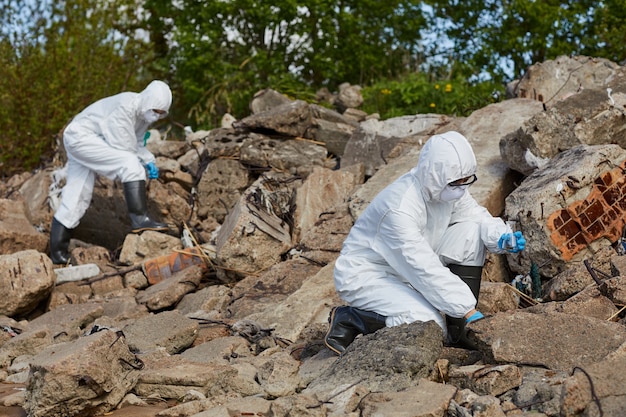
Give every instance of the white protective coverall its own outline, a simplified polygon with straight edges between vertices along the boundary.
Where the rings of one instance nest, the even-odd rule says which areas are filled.
[[[378,194],[356,221],[344,243],[334,271],[336,289],[341,298],[353,307],[378,313],[386,317],[386,327],[408,323],[433,320],[446,331],[443,313],[459,319],[475,308],[476,300],[469,287],[445,266],[451,264],[483,266],[485,258],[485,249],[498,253],[505,253],[497,246],[502,233],[511,233],[510,227],[477,203],[467,190],[460,199],[450,202],[440,200],[440,193],[448,183],[476,174],[476,161],[472,149],[465,137],[454,131],[430,137],[421,151],[417,166],[399,178]]]
[[[67,180],[62,192],[61,203],[54,216],[62,225],[69,229],[75,228],[88,208],[91,200],[96,174],[112,179],[119,178],[122,183],[147,179],[144,165],[155,161],[155,157],[145,146],[144,137],[152,120],[146,120],[146,114],[155,109],[166,112],[159,117],[164,117],[171,107],[172,95],[169,87],[165,82],[154,80],[141,93],[125,92],[96,101],[81,112],[66,126],[63,136],[67,159]]]

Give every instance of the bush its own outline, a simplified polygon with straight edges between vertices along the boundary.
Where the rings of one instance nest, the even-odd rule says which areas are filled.
[[[473,84],[461,79],[443,80],[434,80],[424,73],[412,73],[399,80],[384,80],[363,88],[364,103],[362,109],[369,113],[380,113],[381,120],[404,115],[433,113],[460,116],[467,116],[476,110],[499,100],[504,95],[504,87],[491,82],[485,82]]]

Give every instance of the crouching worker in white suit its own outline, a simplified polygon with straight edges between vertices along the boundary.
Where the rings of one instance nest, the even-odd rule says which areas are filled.
[[[524,249],[525,241],[520,231],[515,233],[499,218],[493,216],[475,201],[468,191],[469,186],[477,180],[475,156],[466,138],[457,132],[449,132],[431,137],[421,150],[417,166],[381,191],[356,221],[344,243],[334,271],[335,285],[339,296],[350,305],[337,307],[331,311],[325,343],[335,353],[342,354],[357,335],[371,333],[385,326],[390,327],[406,323],[434,320],[442,328],[450,345],[469,347],[465,332],[465,324],[484,317],[475,307],[479,294],[482,269],[485,259],[485,249],[495,253],[516,252]]]
[[[125,92],[102,99],[90,105],[75,117],[65,128],[63,137],[67,158],[67,181],[62,191],[61,203],[53,218],[50,234],[50,244],[51,260],[56,264],[66,264],[69,260],[68,247],[72,229],[76,228],[90,205],[96,174],[112,179],[119,178],[123,185],[133,233],[145,230],[168,231],[168,226],[153,220],[147,215],[146,173],[147,169],[149,178],[158,178],[158,169],[155,163],[155,157],[145,146],[145,135],[150,125],[160,119],[166,117],[171,105],[172,97],[171,90],[165,82],[154,80],[141,93]]]

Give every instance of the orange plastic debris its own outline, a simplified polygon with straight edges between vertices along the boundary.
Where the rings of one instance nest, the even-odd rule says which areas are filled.
[[[182,252],[175,252],[145,261],[142,266],[142,269],[147,278],[150,285],[153,285],[165,279],[170,277],[177,272],[194,265],[202,265],[208,270],[208,266],[206,260],[204,259],[205,255],[200,248],[192,248],[186,249]]]

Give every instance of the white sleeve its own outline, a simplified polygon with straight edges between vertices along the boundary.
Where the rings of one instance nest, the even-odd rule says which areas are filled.
[[[142,137],[137,137],[137,154],[144,166],[151,162],[155,162],[155,156],[149,151],[145,145],[145,133]]]
[[[487,209],[477,203],[473,197],[469,193],[465,193],[465,195],[454,205],[450,224],[462,221],[472,221],[480,223],[481,239],[488,251],[495,253],[507,253],[498,247],[498,242],[503,233],[511,233],[511,229],[501,218],[492,216]]]

